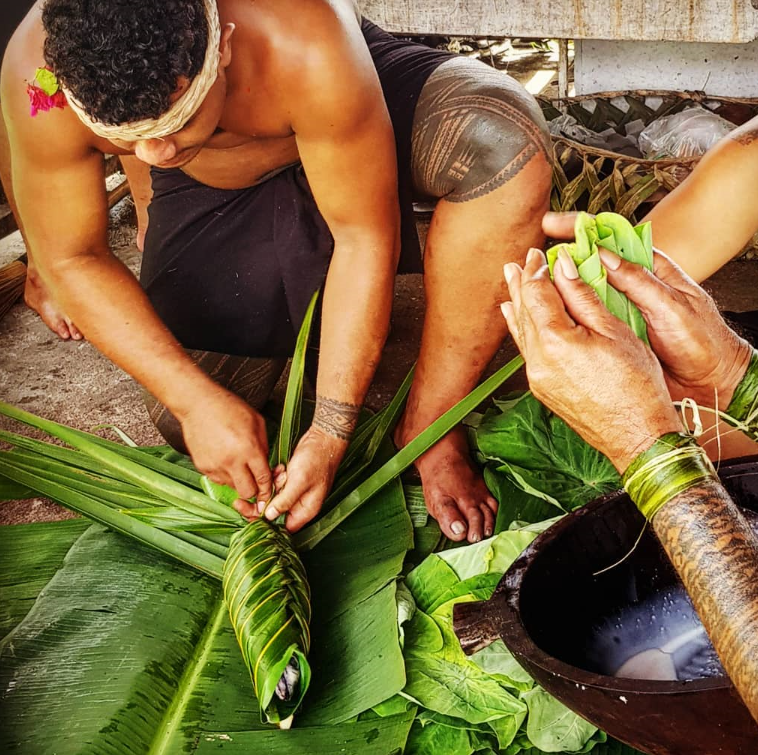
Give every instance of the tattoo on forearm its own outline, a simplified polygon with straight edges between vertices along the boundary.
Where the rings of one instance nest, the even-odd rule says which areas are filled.
[[[716,648],[726,669],[751,710],[758,710],[758,634],[750,631],[758,625],[758,544],[756,534],[738,513],[738,509],[717,480],[690,488],[664,505],[652,520],[653,527],[689,593],[709,632],[718,638]],[[731,567],[724,570],[725,562]]]
[[[343,402],[317,395],[313,425],[326,433],[343,440],[349,440],[357,424],[361,406]]]
[[[464,202],[486,194],[500,187],[517,175],[536,154],[548,155],[549,139],[544,119],[536,103],[515,81],[502,72],[466,58],[454,58],[441,66],[432,74],[422,90],[415,112],[412,137],[412,174],[417,190],[429,196],[442,197],[449,201]]]

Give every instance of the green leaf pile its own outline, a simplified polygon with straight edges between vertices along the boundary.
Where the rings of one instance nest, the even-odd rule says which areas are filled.
[[[574,510],[599,496],[620,489],[620,477],[608,459],[585,442],[559,417],[548,410],[528,392],[510,400],[498,401],[482,415],[474,415],[469,420],[472,442],[483,464],[486,484],[500,503],[496,531],[506,529],[513,521],[536,522]]]
[[[420,707],[410,735],[405,755],[497,753],[517,754],[531,752],[572,753],[588,752],[595,744],[606,741],[604,735],[538,687],[499,640],[469,657],[464,654],[452,630],[452,608],[455,603],[488,599],[505,571],[538,534],[528,528],[504,532],[482,542],[431,555],[407,575],[406,583],[415,602],[415,611],[404,626],[404,654],[407,680],[401,695]]]

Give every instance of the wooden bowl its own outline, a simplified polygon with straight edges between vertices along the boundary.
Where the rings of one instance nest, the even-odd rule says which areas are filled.
[[[650,755],[758,755],[758,728],[726,676],[688,681],[661,681],[618,678],[587,669],[586,647],[591,628],[619,610],[681,583],[649,526],[634,547],[646,522],[622,490],[596,500],[562,519],[533,542],[510,568],[489,601],[455,606],[454,627],[465,651],[472,653],[500,637],[532,678],[571,709],[612,736]],[[720,477],[736,502],[746,509],[758,512],[758,462],[722,468]],[[630,554],[620,565],[593,576]]]

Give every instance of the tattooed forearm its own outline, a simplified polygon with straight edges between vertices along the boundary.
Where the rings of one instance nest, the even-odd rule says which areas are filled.
[[[360,406],[327,398],[317,394],[313,425],[324,432],[343,440],[349,440],[357,424],[360,410]]]
[[[682,579],[728,673],[752,714],[758,719],[758,589],[758,538],[719,482],[715,480],[690,488],[664,505],[652,520],[653,527],[674,566]]]
[[[549,142],[545,121],[537,104],[516,82],[504,73],[467,58],[453,58],[442,65],[431,75],[423,88],[415,111],[412,138],[412,174],[417,190],[428,196],[443,197],[449,201],[461,202],[471,200],[495,190],[517,175],[536,154],[547,155]]]

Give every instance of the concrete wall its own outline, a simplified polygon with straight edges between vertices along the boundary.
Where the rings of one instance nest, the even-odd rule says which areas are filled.
[[[635,42],[595,40],[576,40],[574,74],[577,94],[617,90],[638,89],[686,90],[703,91],[714,95],[740,97],[758,97],[758,41],[740,44],[679,43],[675,42]]]

